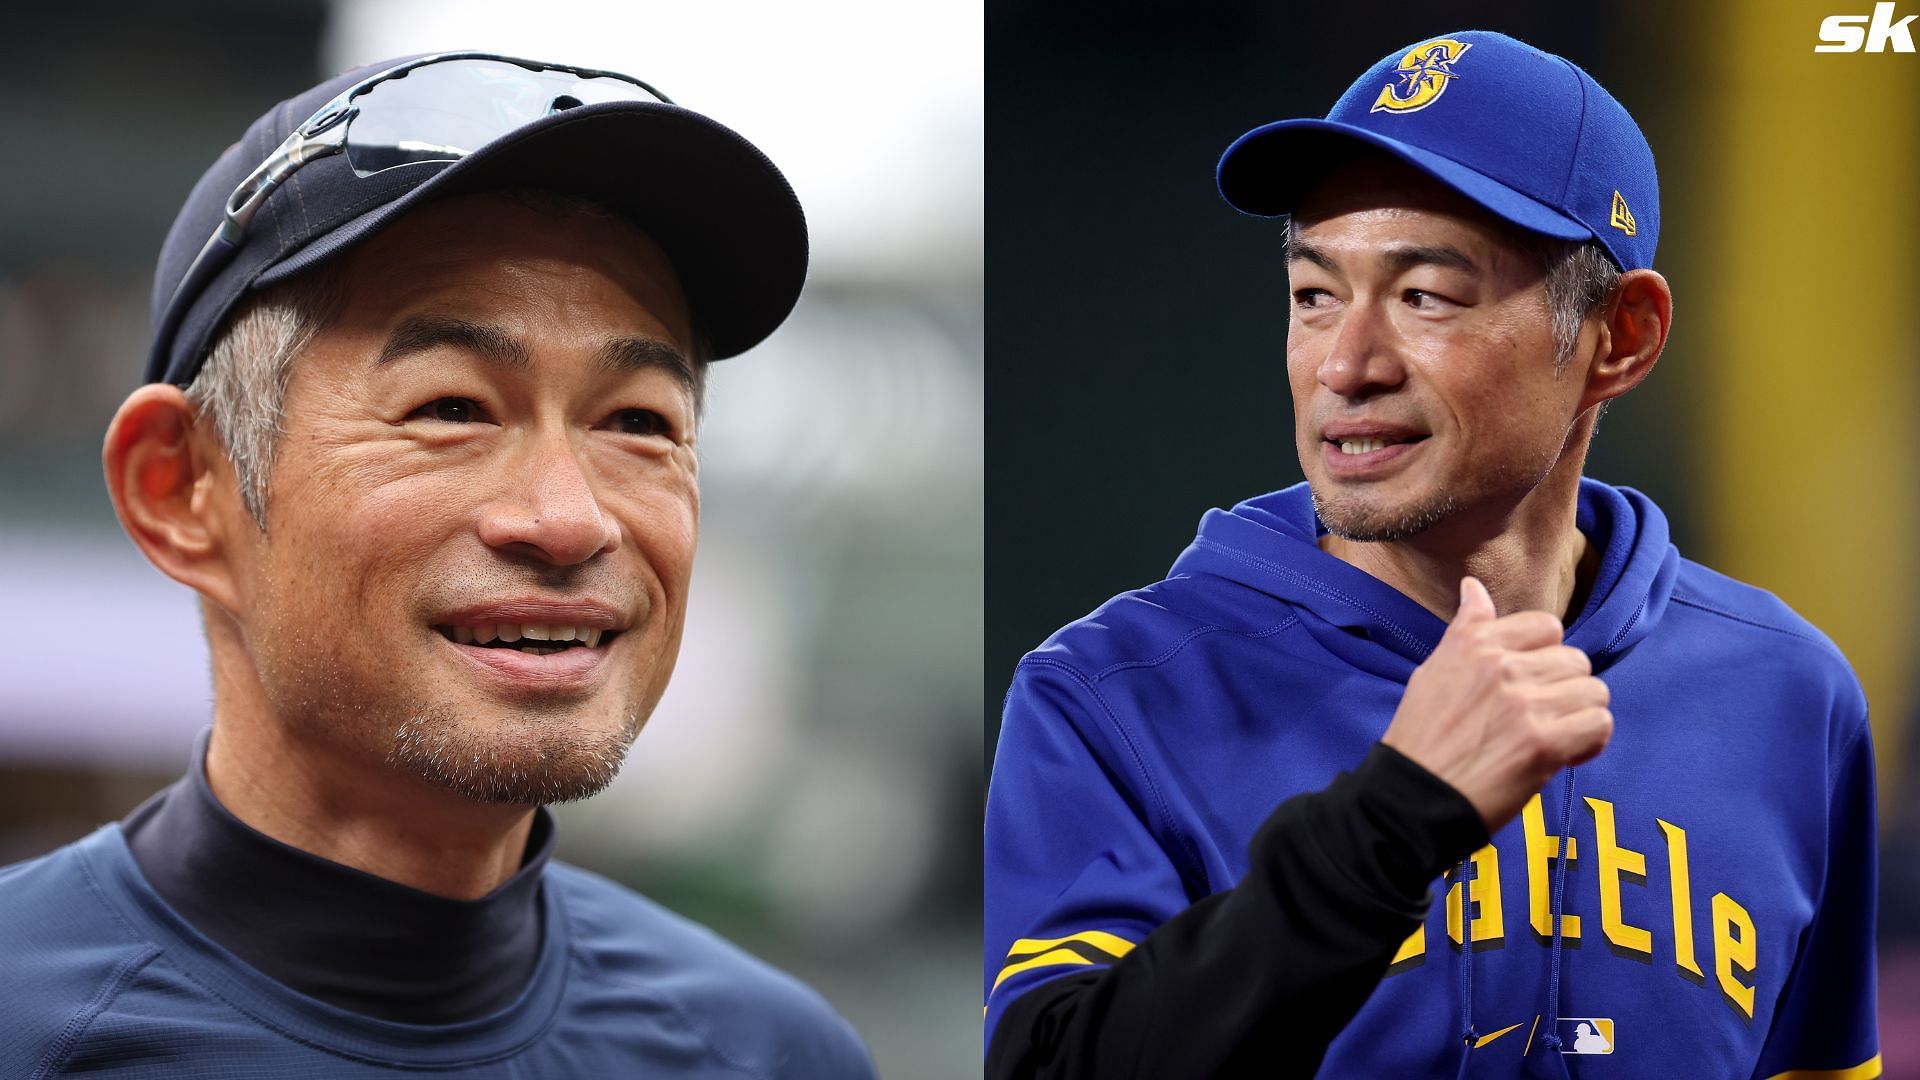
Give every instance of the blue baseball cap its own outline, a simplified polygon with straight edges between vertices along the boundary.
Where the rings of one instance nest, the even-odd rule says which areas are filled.
[[[1496,32],[1464,31],[1423,41],[1383,58],[1357,80],[1322,119],[1293,119],[1266,124],[1244,134],[1227,149],[1218,166],[1217,181],[1225,201],[1249,215],[1287,215],[1329,166],[1357,142],[1386,152],[1433,177],[1494,215],[1525,230],[1566,240],[1596,239],[1623,270],[1652,267],[1659,229],[1659,194],[1653,154],[1642,132],[1621,103],[1573,63]]]

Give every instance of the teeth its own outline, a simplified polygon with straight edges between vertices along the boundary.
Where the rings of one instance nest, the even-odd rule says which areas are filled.
[[[511,624],[503,623],[474,626],[459,626],[443,627],[444,633],[458,643],[485,645],[498,641],[512,643],[523,641],[565,643],[576,641],[595,648],[609,631],[596,628],[566,624]],[[543,651],[560,651],[556,648]]]
[[[1348,455],[1358,455],[1381,449],[1389,444],[1384,440],[1377,438],[1343,439],[1339,444],[1342,453]]]

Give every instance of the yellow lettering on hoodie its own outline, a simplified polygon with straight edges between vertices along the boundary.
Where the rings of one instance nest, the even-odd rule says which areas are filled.
[[[1502,940],[1504,936],[1504,922],[1498,853],[1491,843],[1474,853],[1471,859],[1476,875],[1472,882],[1469,901],[1474,909],[1472,917],[1472,938],[1474,942]],[[1460,904],[1461,882],[1456,881],[1447,893],[1445,905],[1449,938],[1456,944],[1462,943]]]
[[[1610,945],[1643,957],[1652,957],[1652,940],[1649,930],[1626,923],[1622,907],[1621,884],[1623,879],[1635,879],[1633,883],[1644,885],[1646,878],[1646,861],[1643,853],[1621,846],[1617,841],[1614,805],[1606,800],[1584,797],[1595,821],[1595,847],[1603,934]]]
[[[1394,974],[1412,967],[1416,967],[1424,960],[1425,948],[1425,925],[1423,921],[1401,945],[1389,965],[1388,974]]]
[[[1755,976],[1757,950],[1755,925],[1746,909],[1724,893],[1716,893],[1712,898],[1712,914],[1715,933],[1714,941],[1716,973],[1719,988],[1729,1003],[1751,1021],[1754,1009],[1755,991],[1753,987],[1742,983],[1735,972],[1736,968],[1751,979]]]
[[[1664,820],[1656,818],[1656,823],[1666,837],[1668,856],[1675,963],[1682,976],[1699,985],[1704,985],[1704,975],[1695,958],[1691,905],[1690,874],[1685,830]]]
[[[1536,792],[1522,810],[1526,851],[1530,923],[1535,934],[1544,940],[1551,938],[1553,932],[1550,902],[1553,860],[1558,857],[1561,838],[1548,835],[1545,830],[1541,796]],[[1576,915],[1562,914],[1562,936],[1566,939],[1581,938],[1581,919]],[[1578,847],[1574,837],[1566,837],[1564,843],[1569,870],[1578,857]]]

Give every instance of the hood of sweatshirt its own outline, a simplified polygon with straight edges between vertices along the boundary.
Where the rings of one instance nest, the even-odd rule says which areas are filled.
[[[1318,548],[1317,540],[1327,531],[1315,515],[1308,486],[1304,483],[1245,501],[1229,511],[1211,510],[1202,520],[1197,537],[1175,563],[1170,576],[1213,574],[1281,599],[1300,609],[1303,625],[1323,646],[1360,670],[1404,682],[1440,642],[1447,623],[1392,586]],[[1583,478],[1578,495],[1577,526],[1601,552],[1598,569],[1584,607],[1566,628],[1564,642],[1585,651],[1600,674],[1653,630],[1669,604],[1680,561],[1662,512],[1642,493]]]

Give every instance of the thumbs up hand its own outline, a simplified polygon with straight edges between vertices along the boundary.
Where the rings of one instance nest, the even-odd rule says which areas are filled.
[[[1605,748],[1613,727],[1608,686],[1593,675],[1587,654],[1563,644],[1561,622],[1548,612],[1532,611],[1499,616],[1485,586],[1474,577],[1462,578],[1460,607],[1438,646],[1414,674],[1382,740],[1461,792],[1478,810],[1490,834],[1504,826],[1559,768],[1588,761]]]

